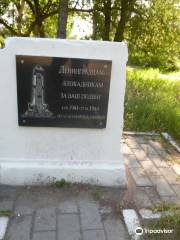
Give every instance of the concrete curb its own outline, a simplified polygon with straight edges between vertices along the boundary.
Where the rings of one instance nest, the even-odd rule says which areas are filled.
[[[160,136],[160,134],[153,132],[137,132],[131,131],[133,132],[129,131],[123,131],[123,135],[126,135],[139,136],[137,135],[141,136],[145,135],[146,136]]]
[[[139,213],[142,218],[142,219],[147,220],[154,220],[159,219],[162,215],[162,213],[161,212],[153,213],[153,211],[152,210],[143,208],[144,209],[140,209],[139,212]]]
[[[126,226],[131,239],[134,240],[139,240],[141,236],[136,234],[136,229],[142,228],[140,226],[140,222],[137,214],[135,210],[133,209],[124,209],[122,212],[124,219],[125,224]]]
[[[171,136],[171,135],[165,132],[162,132],[161,134],[163,138],[167,141],[180,153],[180,148],[176,142]]]
[[[137,132],[131,131],[133,132],[129,131],[123,131],[123,135],[134,136],[161,136],[167,141],[180,153],[180,148],[176,141],[171,137],[171,135],[165,132],[160,133],[160,134],[153,132]]]
[[[153,211],[152,210],[143,208],[144,209],[140,209],[139,212],[139,214],[142,218],[144,220],[157,220],[164,216],[172,216],[174,213],[171,211],[165,211],[153,213]]]
[[[8,224],[9,218],[7,217],[0,217],[0,240],[3,240],[5,235]]]

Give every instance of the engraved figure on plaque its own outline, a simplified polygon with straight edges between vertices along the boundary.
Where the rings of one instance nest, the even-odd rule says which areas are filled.
[[[18,112],[18,122],[19,126],[55,127],[76,128],[96,128],[101,129],[106,128],[109,94],[111,76],[112,60],[93,59],[73,58],[39,56],[17,55],[16,58],[17,82]]]
[[[48,104],[45,103],[45,92],[44,83],[45,79],[44,78],[45,74],[44,74],[45,72],[43,67],[39,65],[37,65],[33,68],[32,75],[32,86],[31,101],[32,102],[28,103],[28,108],[24,115],[26,117],[50,117],[53,115],[52,113],[48,108]]]

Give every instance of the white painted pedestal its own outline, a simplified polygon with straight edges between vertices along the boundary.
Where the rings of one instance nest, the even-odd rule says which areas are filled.
[[[94,41],[59,40],[27,38],[10,38],[6,40],[6,45],[5,49],[0,50],[0,183],[14,185],[39,184],[46,184],[50,182],[54,179],[59,180],[63,178],[69,181],[75,182],[90,183],[107,186],[126,186],[126,178],[124,161],[120,149],[120,142],[123,126],[124,96],[125,92],[126,64],[128,55],[127,48],[125,43],[118,43]],[[18,126],[17,96],[15,55],[53,56],[58,57],[96,59],[112,60],[112,69],[107,120],[107,125],[105,129],[57,128],[51,127],[22,127]]]

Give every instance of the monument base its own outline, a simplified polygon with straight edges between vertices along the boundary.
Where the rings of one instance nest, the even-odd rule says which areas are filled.
[[[17,185],[34,185],[49,184],[62,179],[73,182],[95,184],[105,186],[126,186],[126,171],[120,147],[123,125],[124,101],[126,78],[126,66],[128,55],[126,43],[82,40],[49,39],[31,38],[8,38],[4,49],[0,50],[0,110],[1,114],[0,121],[0,184]],[[48,110],[55,114],[56,120],[52,117],[39,119],[35,117],[29,119],[20,117],[28,110],[28,104],[35,103],[39,114],[44,106],[49,106]],[[64,86],[66,79],[74,84],[77,78],[81,84],[83,78],[85,87],[77,86],[75,92],[72,87]],[[35,73],[35,67],[39,61],[45,70],[44,81],[39,69]],[[92,72],[92,67],[103,62],[104,66],[99,65]],[[65,65],[69,70],[70,75],[63,71]],[[35,93],[33,99],[31,95],[33,85]],[[91,84],[87,86],[87,76]],[[32,82],[32,75],[36,81]],[[48,97],[44,99],[46,92]],[[71,99],[72,95],[74,99],[72,103]],[[79,101],[75,100],[78,95]],[[63,91],[66,87],[67,92]],[[31,60],[35,61],[33,65]]]
[[[119,164],[119,162],[111,163],[92,163],[85,161],[78,161],[71,163],[62,163],[57,160],[42,162],[42,160],[37,161],[28,161],[24,159],[19,160],[15,161],[14,159],[7,159],[3,161],[0,160],[0,184],[15,185],[48,185],[52,184],[57,181],[64,179],[67,181],[74,183],[92,184],[96,185],[114,187],[126,187],[126,177],[124,164]]]

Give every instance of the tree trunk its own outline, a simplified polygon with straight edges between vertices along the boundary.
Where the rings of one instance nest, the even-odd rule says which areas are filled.
[[[32,31],[33,35],[33,36],[43,38],[45,38],[45,32],[43,22],[43,18],[39,16],[38,16],[34,22],[33,23],[30,31],[27,35],[29,36],[31,33]]]
[[[59,14],[58,27],[57,38],[65,39],[67,34],[66,35],[67,31],[67,27],[68,13],[68,0],[60,0],[59,9]]]
[[[26,1],[22,0],[19,2],[19,5],[17,5],[18,16],[17,17],[17,29],[20,36],[21,34],[22,20],[23,14],[25,3],[25,2]]]
[[[116,33],[114,39],[114,41],[116,41],[120,42],[124,40],[124,35],[126,24],[131,16],[131,14],[134,8],[136,1],[137,0],[121,0],[121,7],[120,20],[118,24]]]
[[[124,40],[124,34],[125,28],[127,17],[128,5],[128,1],[126,0],[121,0],[121,7],[120,20],[117,27],[116,33],[114,39],[114,41],[118,41],[119,42]]]
[[[110,33],[111,17],[111,0],[105,0],[104,3],[104,15],[105,19],[104,24],[104,29],[103,40],[109,41]]]
[[[38,28],[39,37],[44,38],[45,38],[45,33],[43,23],[42,21],[39,21],[37,26]]]
[[[94,3],[94,9],[92,13],[93,27],[93,31],[92,38],[93,40],[97,40],[98,36],[97,38],[98,34],[98,14],[99,14],[96,9],[96,5]]]

